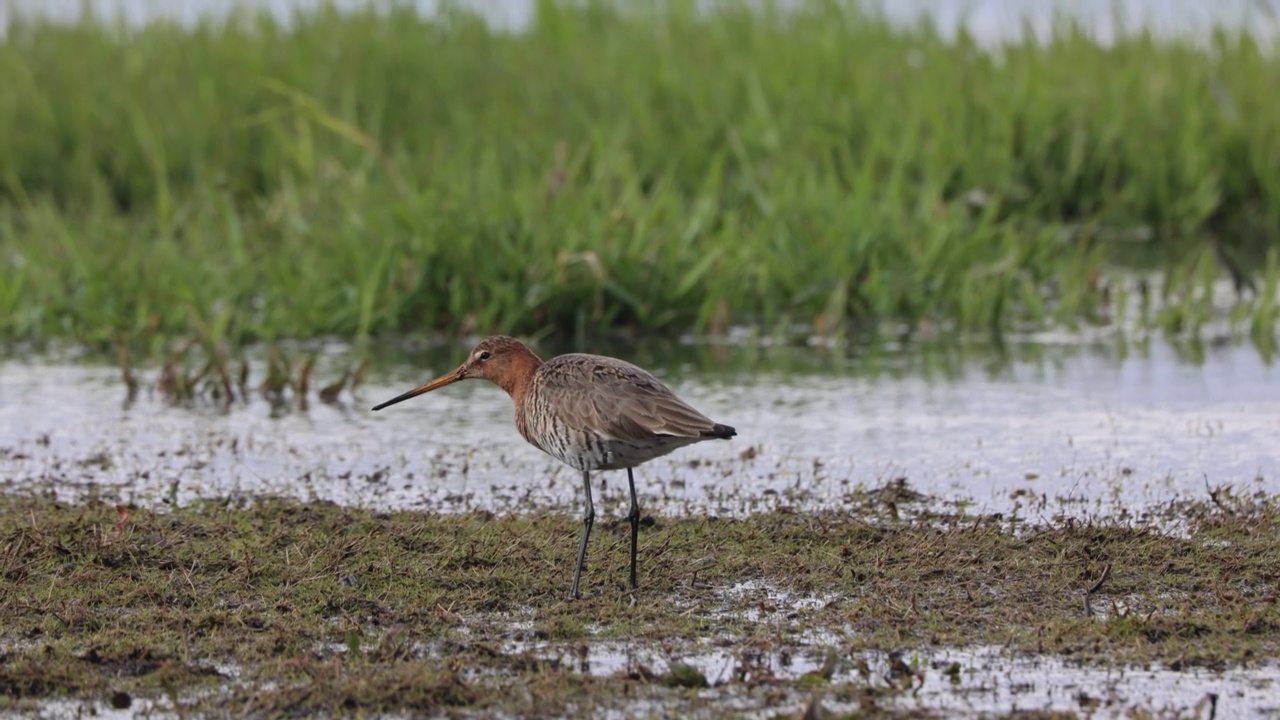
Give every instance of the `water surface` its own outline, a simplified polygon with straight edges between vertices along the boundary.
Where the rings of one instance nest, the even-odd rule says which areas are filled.
[[[636,470],[645,510],[743,515],[784,505],[799,509],[852,507],[860,491],[903,479],[915,490],[983,512],[1016,512],[1030,519],[1058,514],[1091,515],[1132,512],[1180,498],[1205,498],[1208,486],[1232,485],[1238,493],[1280,490],[1280,390],[1275,371],[1249,347],[1230,344],[1206,349],[1202,358],[1191,362],[1170,347],[1156,342],[1141,352],[1120,353],[1113,345],[1022,345],[1004,354],[892,351],[876,355],[831,353],[812,348],[674,347],[619,348],[614,353],[636,359],[665,378],[679,394],[717,421],[737,426],[739,437],[688,447]],[[513,426],[511,401],[498,388],[478,381],[459,384],[373,414],[367,408],[453,366],[467,351],[458,346],[404,354],[375,363],[366,383],[334,405],[312,400],[306,408],[273,406],[259,395],[226,408],[207,401],[174,407],[151,388],[156,372],[141,373],[148,386],[130,403],[116,369],[104,363],[31,356],[0,361],[0,483],[10,488],[35,488],[68,498],[89,494],[142,504],[270,493],[382,508],[485,509],[577,508],[580,476],[522,441]],[[595,491],[609,512],[623,511],[623,472],[597,474]],[[333,379],[352,358],[338,345],[322,355],[315,384]]]

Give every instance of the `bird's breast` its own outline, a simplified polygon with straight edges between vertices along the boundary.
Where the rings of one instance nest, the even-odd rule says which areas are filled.
[[[601,438],[599,434],[576,425],[560,415],[531,403],[526,403],[521,411],[517,411],[517,427],[521,435],[531,444],[573,468],[587,471],[605,469],[610,463],[611,452],[608,441]]]

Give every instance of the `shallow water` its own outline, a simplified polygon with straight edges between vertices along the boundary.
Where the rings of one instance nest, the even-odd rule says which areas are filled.
[[[1213,669],[1194,667],[1174,670],[1163,667],[1096,667],[1045,656],[1011,657],[997,647],[932,648],[892,655],[872,650],[843,656],[835,663],[831,683],[878,689],[883,695],[870,706],[902,712],[943,713],[949,717],[982,717],[994,713],[1077,713],[1091,717],[1280,717],[1276,667]],[[685,663],[703,673],[712,687],[698,691],[699,699],[729,704],[746,717],[779,717],[779,711],[801,712],[813,696],[799,693],[780,708],[776,691],[764,697],[752,691],[788,684],[821,668],[828,648],[794,648],[746,656],[716,649],[690,653],[616,643],[593,643],[580,650],[547,644],[510,648],[518,652],[528,652],[580,672],[604,676],[642,671],[664,675],[673,662]],[[858,713],[872,708],[827,692],[820,702],[826,711],[837,713]],[[616,716],[635,716],[637,707],[630,707]]]
[[[1276,668],[1269,666],[1230,669],[1084,666],[1048,656],[1014,657],[992,647],[934,648],[894,656],[876,650],[845,655],[835,665],[830,682],[846,689],[806,691],[789,689],[796,679],[821,667],[826,648],[741,655],[722,650],[689,653],[621,643],[596,643],[571,647],[542,644],[506,648],[506,652],[529,653],[574,672],[602,676],[648,673],[665,674],[673,661],[688,664],[704,674],[712,687],[694,691],[645,694],[642,689],[616,706],[591,708],[593,717],[722,717],[727,708],[741,718],[797,717],[816,696],[827,713],[891,711],[962,717],[987,717],[994,713],[1071,713],[1098,718],[1232,718],[1280,716]],[[49,700],[28,717],[53,718],[78,716],[106,718],[179,717],[168,698],[132,698],[128,708],[114,709],[107,701]],[[873,700],[861,688],[872,689],[877,697]]]
[[[1276,371],[1248,347],[1229,344],[1209,348],[1194,362],[1165,344],[1153,343],[1145,351],[1123,354],[1112,345],[1023,344],[998,357],[988,352],[898,351],[844,356],[811,348],[647,347],[613,350],[656,370],[682,396],[716,420],[738,427],[738,438],[695,445],[638,468],[637,483],[645,510],[741,515],[785,505],[800,509],[847,506],[857,490],[879,487],[899,478],[938,501],[968,503],[975,512],[1012,512],[1031,519],[1057,514],[1098,515],[1138,510],[1179,498],[1205,498],[1207,486],[1232,485],[1238,493],[1280,489],[1280,389]],[[383,508],[507,509],[558,506],[575,510],[581,492],[576,474],[525,443],[514,430],[511,402],[499,389],[482,382],[463,383],[373,414],[368,407],[451,367],[467,350],[458,346],[382,359],[356,393],[333,405],[312,401],[306,409],[274,407],[257,394],[245,404],[173,406],[146,389],[130,404],[116,369],[102,363],[31,356],[0,361],[0,486],[49,490],[67,499],[87,494],[142,504],[270,493]],[[615,512],[626,490],[622,472],[596,475],[596,496]],[[321,357],[316,385],[335,378],[350,354],[338,345]]]

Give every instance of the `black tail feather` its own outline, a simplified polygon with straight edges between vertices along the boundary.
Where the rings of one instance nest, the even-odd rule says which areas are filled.
[[[736,429],[730,426],[719,424],[715,424],[711,430],[702,432],[703,437],[726,439],[732,438],[737,435]]]

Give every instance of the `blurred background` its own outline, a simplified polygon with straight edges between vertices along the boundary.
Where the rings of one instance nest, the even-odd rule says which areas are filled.
[[[971,1],[928,3],[475,2],[447,3],[9,2],[0,69],[9,80],[0,98],[0,233],[8,279],[0,299],[0,333],[19,342],[62,338],[105,347],[123,336],[152,350],[163,338],[188,334],[209,345],[332,335],[357,338],[509,331],[569,339],[684,331],[719,337],[743,329],[774,336],[1031,330],[1101,326],[1195,334],[1223,319],[1269,354],[1275,329],[1273,237],[1277,224],[1276,64],[1267,52],[1277,23],[1269,3]]]
[[[1182,0],[1078,0],[1074,2],[1047,2],[1043,0],[903,0],[899,2],[864,3],[865,8],[902,22],[913,22],[926,15],[949,35],[962,28],[976,37],[994,41],[1020,36],[1028,26],[1042,38],[1049,36],[1055,17],[1069,17],[1085,24],[1101,40],[1114,40],[1118,29],[1144,27],[1158,33],[1199,33],[1217,24],[1267,35],[1274,31],[1274,5],[1268,0],[1227,0],[1211,3]],[[254,0],[190,0],[186,2],[166,2],[162,0],[97,0],[87,5],[83,0],[8,0],[0,6],[7,14],[36,15],[73,22],[88,13],[137,25],[161,17],[189,24],[204,18],[215,18],[250,8],[271,13],[278,20],[285,21],[291,14],[328,6],[353,11],[369,6],[368,0]],[[536,14],[537,0],[401,0],[392,4],[413,8],[427,17],[439,12],[441,7],[465,9],[483,16],[493,26],[509,30],[528,28]],[[795,9],[804,5],[796,0],[775,3],[780,8]],[[704,2],[703,8],[714,8],[715,2]]]

